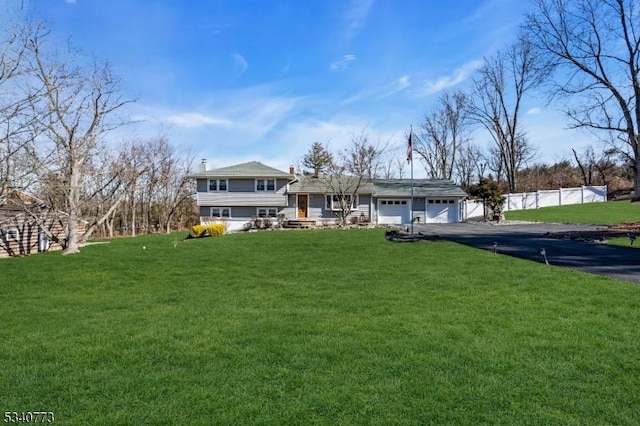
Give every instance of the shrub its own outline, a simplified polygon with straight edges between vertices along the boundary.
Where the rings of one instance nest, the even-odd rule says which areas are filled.
[[[192,228],[192,232],[195,237],[199,237],[203,236],[204,232],[207,230],[207,226],[205,225],[199,224],[201,225],[194,225]]]
[[[226,228],[225,224],[221,223],[217,223],[215,224],[207,225],[206,230],[210,236],[216,236],[224,234],[226,232]]]
[[[192,227],[192,232],[195,237],[214,236],[222,235],[226,232],[226,228],[225,224],[221,223],[215,223],[217,224],[201,225],[196,225]]]

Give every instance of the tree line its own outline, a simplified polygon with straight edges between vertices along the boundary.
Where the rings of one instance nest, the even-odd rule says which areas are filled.
[[[640,3],[636,0],[533,0],[531,11],[526,15],[515,43],[490,57],[483,58],[468,90],[445,92],[427,114],[417,133],[416,151],[430,178],[454,179],[466,187],[480,177],[490,174],[509,191],[513,192],[579,184],[589,185],[596,184],[616,187],[632,184],[636,200],[640,195],[640,59]],[[531,164],[537,154],[522,123],[522,101],[533,91],[546,93],[549,102],[564,108],[568,127],[587,131],[600,139],[597,145],[579,149],[573,146],[573,156],[551,165]],[[489,148],[484,151],[471,141],[470,133],[480,127],[492,138]]]
[[[27,190],[53,209],[34,208],[33,203],[24,203],[24,213],[37,223],[56,220],[65,226],[63,235],[48,236],[62,245],[64,254],[77,252],[82,242],[98,231],[111,236],[116,230],[134,235],[138,232],[168,231],[177,223],[185,224],[194,220],[192,189],[186,177],[194,160],[175,149],[164,136],[142,140],[127,140],[117,143],[109,135],[115,130],[134,123],[126,115],[126,106],[136,100],[123,97],[119,79],[113,73],[109,63],[85,57],[70,44],[59,46],[48,28],[40,23],[17,21],[12,25],[3,29],[0,44],[0,203],[16,189]],[[50,227],[42,226],[44,232]]]
[[[633,186],[636,200],[640,195],[640,58],[640,2],[636,0],[533,0],[531,11],[525,16],[515,43],[482,60],[467,89],[445,91],[425,114],[423,121],[415,130],[414,145],[415,155],[429,178],[454,180],[466,188],[483,177],[491,176],[506,191],[515,192],[575,185],[607,185],[612,189]],[[535,92],[546,94],[548,102],[565,110],[568,128],[583,129],[599,140],[589,147],[572,147],[572,157],[562,159],[551,165],[535,163],[537,152],[522,121],[524,101]],[[379,161],[373,171],[380,177],[406,177],[404,162],[397,157]],[[473,141],[473,135],[479,128],[491,139],[485,150]]]

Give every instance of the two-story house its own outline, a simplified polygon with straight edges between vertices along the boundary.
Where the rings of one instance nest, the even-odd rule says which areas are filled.
[[[197,180],[197,204],[200,211],[201,223],[225,222],[229,231],[239,230],[254,217],[276,217],[280,214],[287,220],[304,220],[319,223],[335,223],[338,211],[336,194],[332,190],[332,185],[327,184],[328,178],[318,178],[296,175],[293,167],[287,173],[258,162],[250,162],[206,171],[204,161],[201,171],[189,177]],[[462,221],[464,217],[462,203],[467,194],[458,186],[451,181],[426,179],[373,179],[359,182],[358,189],[352,197],[352,209],[348,217],[356,220],[365,219],[370,224],[407,224],[413,220],[422,223],[446,223]]]
[[[238,230],[253,217],[277,217],[281,210],[287,207],[287,197],[286,193],[288,185],[294,178],[293,174],[287,173],[255,161],[210,170],[206,170],[206,161],[202,162],[200,171],[189,177],[197,181],[197,203],[202,223],[222,221],[226,223],[228,231]]]

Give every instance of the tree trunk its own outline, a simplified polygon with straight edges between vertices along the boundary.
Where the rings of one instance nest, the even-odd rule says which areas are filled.
[[[74,162],[69,180],[69,190],[67,198],[68,207],[69,211],[67,229],[67,243],[62,253],[64,255],[79,253],[79,239],[78,224],[79,214],[78,210],[79,200],[79,191],[80,181],[78,173],[75,171],[80,169],[80,165]]]
[[[135,185],[133,189],[131,212],[131,236],[134,237],[136,236],[136,212],[135,191]]]
[[[634,170],[635,174],[634,181],[634,195],[631,201],[635,202],[640,201],[640,161],[636,160],[634,164]]]

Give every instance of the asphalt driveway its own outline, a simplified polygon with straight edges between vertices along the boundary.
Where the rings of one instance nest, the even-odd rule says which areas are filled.
[[[493,251],[495,246],[497,254],[503,254],[541,262],[545,262],[540,250],[545,249],[547,259],[550,265],[560,266],[628,281],[640,284],[640,250],[572,240],[547,237],[545,234],[595,230],[601,227],[590,225],[539,224],[493,225],[485,223],[458,223],[454,224],[414,224],[414,231],[482,249]]]

